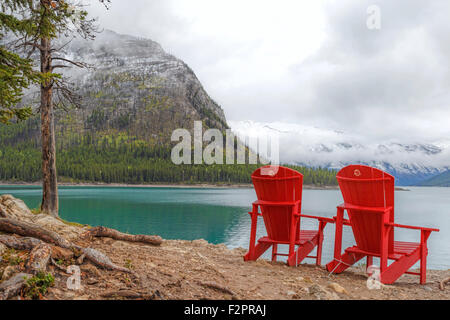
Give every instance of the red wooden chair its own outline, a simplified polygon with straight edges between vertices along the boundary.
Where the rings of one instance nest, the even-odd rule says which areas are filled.
[[[272,246],[272,261],[276,261],[277,256],[288,256],[287,262],[289,266],[298,265],[306,257],[316,259],[316,264],[320,266],[321,260],[323,234],[323,230],[327,222],[335,222],[331,219],[327,218],[310,216],[301,214],[301,203],[302,195],[303,175],[296,171],[291,169],[279,166],[268,166],[257,169],[252,175],[252,180],[254,185],[258,200],[253,203],[253,210],[249,213],[251,216],[251,229],[249,251],[244,257],[244,261],[256,260],[268,249]],[[318,230],[300,230],[300,223],[301,217],[317,219],[319,222]],[[264,222],[267,232],[267,236],[260,238],[256,245],[256,237],[257,221],[259,216],[263,217]],[[289,254],[282,254],[277,252],[279,244],[289,245]],[[317,246],[317,252],[316,256],[309,256],[310,252]],[[261,213],[257,210],[261,208]],[[295,246],[299,247],[295,251]]]
[[[337,207],[335,242],[334,255],[334,260],[327,264],[327,270],[334,273],[340,273],[361,259],[367,256],[367,266],[373,265],[373,257],[380,257],[380,281],[385,284],[393,284],[403,273],[419,275],[421,284],[426,283],[427,240],[432,231],[440,231],[436,229],[394,224],[394,198],[395,184],[394,177],[378,169],[360,165],[352,165],[342,169],[336,176],[344,199],[344,204]],[[394,227],[413,229],[421,231],[421,243],[394,241]],[[341,254],[342,240],[342,233],[344,224],[352,227],[356,245],[346,249]],[[420,273],[407,271],[420,259]],[[348,219],[344,219],[344,211],[347,211]],[[389,266],[388,260],[394,260]]]

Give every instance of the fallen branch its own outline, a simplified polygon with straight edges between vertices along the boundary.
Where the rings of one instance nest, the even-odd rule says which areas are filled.
[[[109,291],[101,294],[102,297],[108,298],[121,297],[126,298],[130,298],[137,299],[142,297],[143,295],[140,293],[134,291],[128,290],[121,290],[117,291]]]
[[[26,283],[26,279],[31,278],[32,274],[20,273],[1,283],[0,284],[0,300],[6,300],[13,297],[18,295],[23,288],[25,287]]]
[[[101,226],[99,226],[90,229],[83,234],[83,236],[92,237],[108,237],[116,240],[120,240],[132,242],[139,242],[154,245],[161,245],[163,240],[160,236],[152,235],[133,235],[120,232],[116,230]]]
[[[0,231],[8,232],[9,233],[13,233],[24,236],[37,238],[45,242],[54,244],[67,249],[71,249],[75,246],[55,232],[48,230],[44,229],[37,224],[20,221],[15,219],[7,218],[0,218]]]
[[[439,285],[440,290],[444,291],[445,289],[445,285],[449,283],[450,283],[450,278],[449,278],[442,280]]]
[[[50,260],[51,264],[61,271],[65,273],[67,273],[67,272],[66,268],[65,268],[57,263],[52,257]]]
[[[24,236],[36,238],[48,243],[51,243],[57,246],[74,251],[80,251],[91,261],[98,266],[111,270],[116,270],[131,273],[133,272],[128,269],[115,265],[106,255],[92,248],[83,248],[70,242],[55,232],[47,230],[36,224],[16,220],[8,218],[0,218],[0,231],[18,234]]]
[[[13,236],[5,235],[0,235],[0,243],[2,243],[8,247],[17,250],[31,250],[36,246],[43,242],[42,241],[38,239],[30,237],[25,237],[21,238]]]
[[[132,270],[122,267],[115,265],[109,258],[109,257],[99,251],[96,250],[91,248],[84,248],[82,249],[81,249],[86,258],[92,262],[96,265],[102,268],[110,270],[115,270],[122,271],[128,273],[132,273]]]
[[[45,243],[41,243],[32,249],[26,266],[26,270],[30,273],[37,274],[41,272],[45,273],[47,271],[47,267],[52,255],[52,250],[51,246]]]
[[[86,256],[87,255],[83,253],[82,255],[77,258],[76,263],[78,265],[79,265],[83,264],[84,260]]]

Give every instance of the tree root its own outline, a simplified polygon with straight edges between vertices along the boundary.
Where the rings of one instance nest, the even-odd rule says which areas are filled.
[[[25,287],[27,278],[31,278],[33,276],[30,274],[24,273],[20,273],[15,275],[11,278],[10,279],[5,281],[0,284],[0,300],[6,300],[11,298],[20,294],[21,290]]]
[[[50,260],[50,261],[52,265],[61,271],[67,274],[67,272],[66,268],[65,268],[58,264],[56,262],[52,257]]]
[[[9,233],[14,233],[22,236],[31,237],[37,238],[45,242],[54,244],[60,247],[68,249],[71,249],[75,246],[55,232],[48,230],[44,229],[37,224],[20,221],[15,219],[7,218],[0,218],[0,230]]]
[[[38,239],[29,237],[25,237],[21,238],[13,236],[5,235],[0,235],[0,243],[2,243],[8,247],[17,250],[26,250],[30,251],[31,250],[36,246],[42,243],[42,241]]]
[[[102,297],[109,298],[121,297],[126,298],[138,299],[143,297],[142,293],[137,292],[130,290],[120,290],[116,291],[108,291],[101,294]]]
[[[31,237],[39,239],[47,243],[50,243],[60,247],[84,254],[91,262],[100,267],[110,270],[115,270],[129,273],[133,273],[131,270],[115,265],[106,255],[92,248],[83,248],[70,242],[55,232],[43,228],[36,224],[15,220],[17,219],[5,218],[0,218],[0,231],[11,233],[13,233],[27,237]],[[7,240],[12,244],[16,245],[16,243],[10,238],[3,237],[2,239]],[[35,240],[27,240],[31,242],[37,243]],[[8,242],[4,244],[8,246]],[[51,247],[50,249],[50,255],[51,253]],[[38,268],[37,264],[35,268]]]
[[[121,240],[131,242],[139,242],[153,245],[157,246],[161,244],[163,240],[160,236],[152,235],[135,235],[127,234],[120,232],[116,230],[101,226],[99,226],[90,229],[83,234],[84,237],[108,237],[117,240]]]
[[[37,274],[41,272],[45,273],[47,271],[47,267],[50,261],[52,253],[52,247],[45,243],[41,243],[33,248],[30,253],[30,255],[26,265],[26,271],[33,274]]]
[[[235,293],[229,289],[216,283],[217,282],[204,282],[198,281],[198,285],[199,284],[204,287],[207,288],[213,289],[220,292],[231,295],[231,296],[235,296]]]
[[[445,289],[445,285],[449,283],[450,283],[450,278],[449,278],[442,280],[439,285],[440,290],[444,291]]]
[[[82,249],[81,249],[86,258],[96,265],[102,268],[110,270],[116,270],[128,273],[133,273],[132,270],[122,267],[115,265],[109,258],[109,257],[99,251],[96,250],[91,248],[84,248]]]

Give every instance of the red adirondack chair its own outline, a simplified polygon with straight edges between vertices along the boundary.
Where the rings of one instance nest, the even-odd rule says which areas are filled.
[[[251,216],[251,229],[249,251],[244,257],[244,261],[256,260],[268,249],[272,246],[272,261],[276,261],[277,256],[288,256],[287,263],[291,266],[298,265],[305,257],[317,259],[315,264],[320,265],[321,261],[323,234],[323,230],[328,222],[334,222],[332,219],[301,214],[301,203],[302,197],[303,175],[296,171],[291,169],[279,166],[266,166],[256,170],[252,175],[252,180],[254,185],[258,200],[253,203],[253,210],[249,213]],[[300,230],[300,222],[302,217],[317,219],[319,223],[318,230]],[[257,221],[259,216],[263,217],[264,222],[267,232],[267,236],[260,238],[256,245],[256,237]],[[289,254],[282,254],[277,252],[279,244],[289,245]],[[317,245],[317,252],[316,256],[308,256],[311,252]],[[294,249],[298,246],[297,250]]]
[[[344,199],[344,204],[337,207],[334,260],[327,264],[327,270],[334,273],[340,273],[361,259],[367,256],[367,266],[372,266],[374,257],[380,257],[380,281],[385,284],[393,284],[403,273],[419,275],[421,284],[426,283],[427,240],[432,231],[440,231],[437,229],[394,224],[394,201],[395,181],[394,177],[378,169],[360,165],[352,165],[342,169],[336,176]],[[394,241],[394,227],[420,230],[421,234],[420,243]],[[352,227],[356,245],[346,249],[343,254],[341,253],[343,228],[344,224]],[[420,273],[407,271],[420,260]],[[347,211],[348,219],[344,219],[344,211]],[[394,261],[388,266],[388,260]]]

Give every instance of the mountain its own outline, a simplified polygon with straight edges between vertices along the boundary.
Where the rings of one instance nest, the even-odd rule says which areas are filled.
[[[194,73],[186,63],[165,52],[159,44],[151,40],[122,35],[106,30],[98,35],[95,41],[74,40],[67,49],[67,56],[76,61],[82,61],[94,67],[94,69],[73,69],[69,74],[83,100],[83,108],[72,113],[71,126],[76,126],[78,130],[121,130],[126,128],[129,133],[145,139],[152,138],[156,140],[162,139],[166,142],[175,128],[192,128],[194,120],[203,120],[206,126],[221,129],[227,128],[225,116],[221,107],[211,99]]]
[[[360,135],[342,131],[325,129],[306,125],[280,122],[267,123],[248,121],[228,121],[233,131],[243,140],[245,136],[262,137],[273,135],[279,138],[280,162],[304,166],[326,168],[337,170],[349,164],[363,164],[377,167],[394,175],[398,185],[418,185],[424,180],[438,175],[450,169],[450,141],[441,141],[434,143],[429,143],[413,141],[399,141],[395,139],[387,141],[374,141]]]
[[[204,128],[214,128],[224,131],[228,126],[223,110],[207,93],[194,73],[186,63],[164,51],[160,45],[152,40],[117,34],[111,31],[104,31],[93,41],[72,40],[64,49],[66,58],[92,65],[89,69],[70,69],[64,73],[81,99],[81,107],[59,105],[55,113],[55,129],[59,182],[147,183],[251,183],[250,175],[259,165],[174,165],[171,160],[171,135],[174,129],[181,128],[192,130],[194,120],[201,120]],[[40,119],[37,115],[28,120],[7,126],[0,124],[0,181],[23,181],[32,182],[41,180],[40,133]],[[295,167],[305,174],[305,184],[336,184],[334,171],[314,170],[303,167]],[[29,92],[23,102],[38,104],[33,94]],[[61,45],[68,42],[63,40]]]
[[[446,187],[450,187],[450,170],[445,172],[431,178],[425,180],[418,184],[421,186],[431,186]]]

